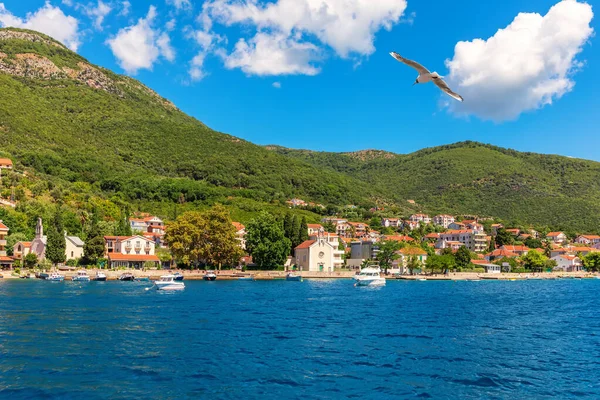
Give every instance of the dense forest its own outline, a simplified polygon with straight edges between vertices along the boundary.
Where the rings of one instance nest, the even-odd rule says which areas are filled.
[[[230,135],[217,132],[179,110],[173,104],[139,82],[94,65],[49,37],[35,32],[10,28],[0,31],[0,157],[9,157],[15,164],[15,172],[5,172],[0,183],[0,197],[17,199],[17,208],[0,208],[0,217],[15,231],[31,235],[37,216],[49,218],[59,203],[64,213],[63,220],[70,233],[85,235],[85,227],[92,214],[100,218],[107,233],[116,228],[124,215],[137,210],[152,212],[170,221],[185,210],[204,209],[218,202],[229,208],[234,219],[245,223],[262,211],[282,216],[288,210],[285,201],[294,197],[326,205],[328,209],[295,210],[312,223],[350,204],[364,210],[377,206],[402,216],[418,211],[488,215],[519,224],[531,224],[582,231],[596,231],[600,225],[600,163],[556,156],[522,153],[471,142],[433,148],[406,155],[377,151],[337,154],[258,146]],[[358,213],[357,217],[371,218],[370,214]]]

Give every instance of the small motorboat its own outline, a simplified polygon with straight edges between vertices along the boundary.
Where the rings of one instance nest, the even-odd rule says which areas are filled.
[[[300,275],[291,272],[286,275],[286,281],[297,281],[301,282],[303,281],[303,277]]]
[[[123,273],[118,279],[121,281],[134,281],[135,279],[134,275],[131,273]]]
[[[371,287],[384,286],[386,285],[386,279],[383,277],[381,277],[381,270],[379,266],[371,266],[362,269],[359,274],[354,276],[355,282],[356,280],[355,286],[367,286]]]
[[[57,272],[54,272],[50,273],[46,279],[46,280],[51,281],[60,282],[64,280],[64,276],[57,273]]]
[[[217,277],[217,275],[213,272],[215,271],[206,271],[206,272],[203,277],[203,280],[208,281],[215,281]]]
[[[181,281],[176,281],[174,275],[166,275],[160,277],[160,280],[156,281],[155,284],[157,290],[174,291],[182,290],[185,288],[185,284]]]
[[[107,280],[107,275],[102,272],[98,271],[96,274],[96,275],[93,280],[95,281],[99,281],[103,282]]]
[[[427,281],[427,279],[425,278],[416,278],[416,281]]]
[[[173,274],[175,282],[176,281],[183,281],[184,279],[184,275],[179,272],[177,272]]]
[[[90,278],[86,271],[81,270],[76,272],[78,273],[70,279],[73,281],[78,282],[89,282],[90,280]]]
[[[40,272],[42,273],[36,274],[36,277],[40,279],[45,280],[50,276],[48,275],[50,274],[46,273]]]

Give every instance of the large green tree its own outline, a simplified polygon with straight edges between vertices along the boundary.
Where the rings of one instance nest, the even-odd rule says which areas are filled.
[[[309,239],[308,230],[308,225],[306,219],[306,217],[302,217],[300,225],[299,236],[299,242],[301,243]]]
[[[596,272],[600,271],[600,252],[591,252],[582,258],[583,267],[584,266],[588,271],[592,272]]]
[[[174,223],[169,224],[166,230],[165,239],[175,259],[188,266],[193,266],[197,268],[200,264],[206,264],[214,266],[231,265],[237,265],[243,253],[236,238],[236,232],[227,210],[222,205],[216,205],[207,211],[203,212],[192,211],[181,214]]]
[[[495,241],[497,246],[500,247],[504,245],[512,245],[514,242],[514,236],[504,228],[499,228],[495,237]]]
[[[548,258],[543,254],[537,251],[530,251],[521,258],[524,267],[533,271],[542,271],[546,265]]]
[[[378,243],[379,251],[377,254],[376,258],[379,263],[380,267],[384,269],[385,274],[387,274],[387,270],[392,267],[393,261],[398,259],[400,257],[397,251],[401,249],[401,245],[399,241],[389,240]]]
[[[49,227],[47,234],[47,243],[45,253],[45,257],[55,265],[60,263],[64,263],[66,259],[66,242],[64,228],[62,220],[62,211],[60,205],[56,210],[53,220]]]
[[[266,212],[261,212],[258,216],[249,223],[246,228],[246,248],[253,258],[253,262],[257,264],[261,269],[275,268],[284,264],[290,251],[292,245],[290,239],[286,238],[281,224],[270,214]]]
[[[467,247],[466,246],[462,246],[454,253],[455,263],[456,261],[456,266],[462,268],[467,268],[471,263],[471,253]]]
[[[96,265],[99,259],[104,256],[105,248],[105,243],[104,238],[100,229],[97,222],[97,218],[93,218],[91,222],[90,228],[88,232],[87,238],[84,245],[84,264]]]

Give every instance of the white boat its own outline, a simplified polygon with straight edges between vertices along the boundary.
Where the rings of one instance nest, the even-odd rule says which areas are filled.
[[[302,282],[303,280],[302,276],[300,275],[298,275],[292,272],[291,272],[286,275],[286,280],[289,281],[298,281]]]
[[[169,291],[184,290],[185,286],[184,282],[175,280],[176,277],[173,275],[165,275],[161,276],[160,280],[156,281],[155,284],[157,290],[171,290]]]
[[[86,271],[83,271],[81,270],[76,272],[78,273],[70,279],[72,279],[72,281],[81,282],[89,282],[90,280],[90,278]]]
[[[210,271],[206,271],[205,275],[203,276],[203,280],[208,281],[212,281],[216,280],[217,276],[214,272],[215,271],[208,270]]]
[[[107,277],[105,273],[98,271],[95,276],[94,281],[106,281],[107,279]]]
[[[46,279],[46,280],[51,281],[62,281],[64,280],[64,276],[57,273],[58,272],[53,272],[49,274],[49,275]]]
[[[354,277],[356,286],[373,286],[371,287],[380,286],[385,286],[386,282],[385,278],[381,277],[381,269],[377,266],[373,266],[371,267],[363,268],[358,275]]]

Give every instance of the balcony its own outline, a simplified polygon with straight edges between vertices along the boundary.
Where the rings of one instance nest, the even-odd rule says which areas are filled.
[[[7,245],[7,241],[4,239],[0,239],[0,246],[5,246]]]

